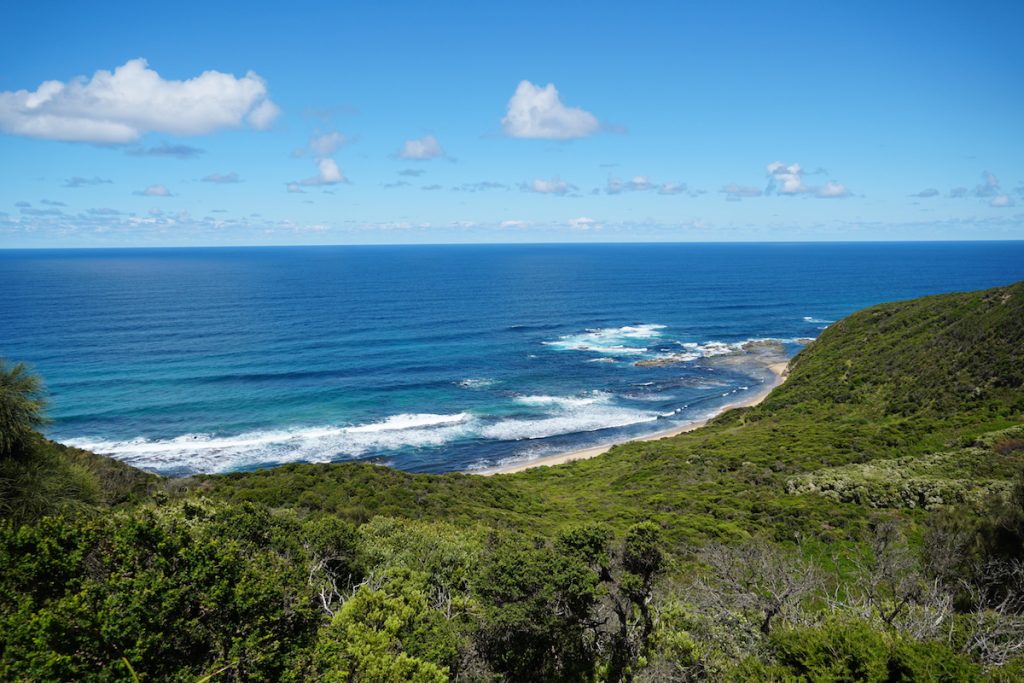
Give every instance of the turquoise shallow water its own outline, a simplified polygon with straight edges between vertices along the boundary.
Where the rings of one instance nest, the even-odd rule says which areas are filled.
[[[722,362],[747,339],[775,339],[788,356],[799,350],[798,338],[815,336],[832,321],[867,305],[928,294],[1001,285],[1024,278],[1024,243],[860,244],[451,246],[205,249],[0,251],[0,355],[32,363],[45,377],[52,396],[50,436],[166,474],[225,471],[300,461],[371,459],[409,470],[431,472],[482,468],[671,428],[755,391],[768,375],[760,361]],[[668,356],[680,361],[667,366],[635,364]]]

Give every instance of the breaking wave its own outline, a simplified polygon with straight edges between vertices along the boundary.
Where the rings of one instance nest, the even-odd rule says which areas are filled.
[[[380,421],[348,426],[322,426],[253,431],[231,436],[194,433],[163,439],[98,440],[83,438],[64,440],[67,445],[111,456],[136,467],[170,473],[224,472],[260,465],[296,462],[326,462],[392,453],[407,448],[435,448],[456,442],[485,439],[504,441],[530,440],[634,425],[659,420],[659,413],[618,405],[613,395],[601,391],[575,396],[530,395],[514,397],[511,402],[519,409],[513,416],[501,418],[464,412],[453,414],[412,413],[394,415]]]
[[[640,324],[613,328],[589,329],[582,333],[562,336],[553,341],[544,341],[543,344],[557,350],[588,351],[613,356],[634,356],[646,353],[648,341],[659,339],[665,326],[658,324]]]
[[[69,439],[65,444],[114,457],[134,466],[160,471],[221,472],[264,463],[311,462],[328,462],[344,457],[353,458],[376,452],[384,452],[410,447],[435,447],[472,434],[473,417],[468,412],[451,415],[421,414],[402,414],[389,417],[382,421],[353,426],[323,426],[276,430],[259,430],[232,436],[222,436],[210,434],[186,434],[168,439],[137,438],[123,441],[98,441],[86,439]]]

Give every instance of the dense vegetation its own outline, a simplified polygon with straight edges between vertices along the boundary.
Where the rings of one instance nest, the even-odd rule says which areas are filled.
[[[1024,283],[983,292],[946,295],[873,307],[835,324],[793,360],[788,381],[757,407],[731,411],[701,430],[656,442],[627,443],[596,459],[495,477],[415,475],[366,464],[292,465],[258,472],[164,480],[101,457],[48,442],[36,433],[42,417],[42,392],[23,368],[0,366],[0,635],[0,680],[331,680],[376,681],[1005,680],[1024,678],[1024,324]]]

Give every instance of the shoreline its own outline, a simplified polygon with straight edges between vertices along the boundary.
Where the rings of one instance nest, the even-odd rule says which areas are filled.
[[[782,384],[787,379],[789,360],[770,364],[766,367],[772,372],[773,381],[769,382],[754,394],[736,402],[725,405],[706,417],[678,426],[644,436],[623,441],[617,441],[538,458],[533,460],[514,462],[507,465],[469,473],[481,476],[489,476],[515,473],[538,467],[547,467],[596,457],[605,453],[615,446],[631,442],[656,441],[699,429],[715,418],[729,410],[754,406],[762,402],[774,389]]]

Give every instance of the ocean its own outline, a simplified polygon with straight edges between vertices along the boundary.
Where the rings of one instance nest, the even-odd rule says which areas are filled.
[[[931,294],[990,287],[1024,279],[1024,242],[963,243],[478,245],[0,251],[0,357],[28,362],[43,376],[50,394],[48,437],[167,475],[244,470],[294,462],[366,460],[416,472],[475,471],[673,428],[751,395],[772,378],[766,363],[791,356],[834,321],[868,305]]]

